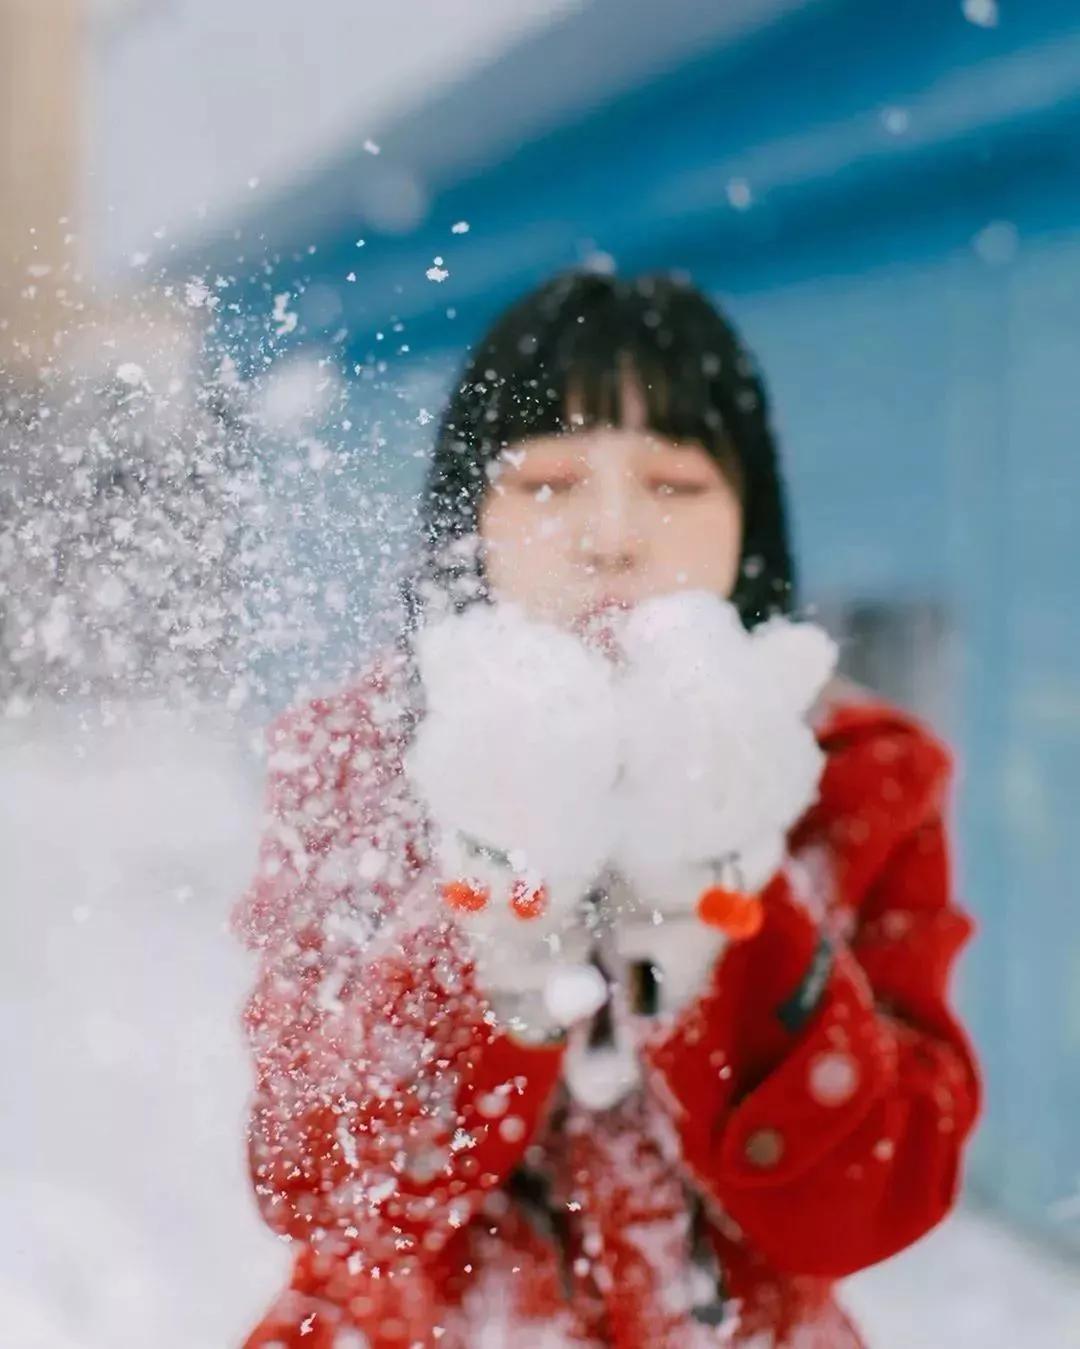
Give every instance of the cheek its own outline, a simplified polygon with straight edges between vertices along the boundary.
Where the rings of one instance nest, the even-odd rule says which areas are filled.
[[[659,533],[657,554],[665,571],[681,585],[704,588],[727,594],[733,589],[736,578],[742,538],[741,510],[736,500],[721,499],[684,510],[671,510]]]
[[[561,512],[551,508],[543,509],[526,497],[493,495],[482,509],[480,516],[480,534],[485,546],[487,572],[493,587],[512,595],[539,589],[558,581],[567,549],[568,525]]]

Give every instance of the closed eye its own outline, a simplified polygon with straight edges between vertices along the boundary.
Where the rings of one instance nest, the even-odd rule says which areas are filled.
[[[659,496],[696,496],[701,495],[709,491],[711,484],[700,480],[687,480],[664,479],[652,481],[651,486],[653,491]]]
[[[580,483],[580,478],[574,475],[551,474],[547,475],[520,475],[515,484],[520,491],[530,495],[537,495],[546,500],[547,496],[564,494],[570,491]]]

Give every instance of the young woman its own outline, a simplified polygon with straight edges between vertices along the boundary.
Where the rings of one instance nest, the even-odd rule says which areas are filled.
[[[425,840],[425,815],[402,768],[424,710],[409,636],[353,687],[287,714],[271,729],[269,823],[257,875],[239,910],[239,928],[260,956],[259,978],[246,1013],[258,1081],[249,1135],[252,1180],[265,1219],[295,1250],[292,1280],[247,1344],[318,1349],[578,1345],[639,1349],[717,1344],[853,1349],[862,1342],[833,1298],[834,1282],[913,1243],[949,1211],[979,1094],[970,1048],[947,1003],[949,972],[971,924],[953,902],[944,821],[951,756],[923,725],[865,692],[833,679],[811,713],[824,764],[816,800],[787,834],[785,862],[760,890],[761,928],[724,948],[678,1007],[639,1038],[643,1083],[615,1105],[585,1110],[566,1093],[566,1036],[527,1033],[492,992],[451,911],[430,905],[442,882]],[[747,630],[795,605],[783,497],[763,385],[729,325],[703,297],[681,281],[561,276],[511,308],[478,346],[445,412],[424,497],[425,552],[406,627],[414,630],[427,610],[509,600],[542,622],[577,631],[594,615],[688,589],[731,599]]]

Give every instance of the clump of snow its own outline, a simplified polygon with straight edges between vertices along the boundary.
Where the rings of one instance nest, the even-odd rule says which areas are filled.
[[[661,911],[686,908],[686,895],[696,896],[714,879],[755,891],[766,883],[782,861],[787,831],[814,799],[824,760],[806,716],[835,666],[836,646],[820,627],[777,617],[747,633],[734,606],[702,592],[686,592],[645,603],[631,613],[620,636],[627,664],[617,687],[624,741],[617,852],[619,866],[637,892]],[[726,857],[736,859],[728,875],[721,864]]]
[[[1015,260],[1020,246],[1020,233],[1015,223],[1008,220],[993,220],[980,229],[972,238],[972,248],[978,258],[986,265],[993,268],[1004,267]]]
[[[882,123],[885,129],[889,134],[898,136],[903,134],[910,128],[910,112],[902,106],[890,105],[882,110],[881,117]]]
[[[124,362],[117,367],[116,374],[118,379],[126,385],[134,387],[143,383],[145,379],[145,373],[141,366],[133,362]]]
[[[641,1072],[636,1053],[629,1043],[621,1043],[598,1047],[588,1047],[581,1035],[575,1033],[565,1055],[563,1071],[564,1079],[575,1101],[589,1110],[600,1111],[612,1108],[638,1086],[641,1080]]]
[[[726,184],[726,195],[731,206],[735,209],[741,211],[748,209],[754,199],[750,186],[746,180],[741,178],[734,178]]]
[[[962,9],[965,18],[975,26],[986,28],[996,27],[1000,19],[998,0],[963,0]]]
[[[549,890],[551,913],[561,915],[574,906],[611,851],[613,818],[609,806],[618,767],[618,737],[608,663],[573,636],[547,624],[532,622],[514,605],[476,605],[464,614],[429,625],[417,639],[416,653],[427,705],[406,762],[406,769],[439,829],[440,859],[450,876],[468,876],[477,858],[468,850],[468,839],[513,856],[513,873],[543,882]]]
[[[272,319],[275,325],[275,332],[277,336],[287,335],[296,329],[298,322],[298,315],[287,307],[292,295],[288,292],[283,292],[274,296]]]
[[[190,308],[216,308],[218,303],[210,288],[202,278],[193,277],[185,284],[185,301]]]
[[[575,965],[560,967],[553,971],[546,983],[543,991],[544,1002],[555,1021],[564,1026],[569,1026],[590,1017],[604,1005],[608,996],[607,984],[600,970],[594,965]]]

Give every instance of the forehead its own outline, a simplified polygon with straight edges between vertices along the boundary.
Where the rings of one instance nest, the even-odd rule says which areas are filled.
[[[633,430],[618,427],[608,428],[592,426],[555,434],[532,437],[507,448],[500,457],[512,466],[540,460],[551,460],[591,462],[599,457],[628,459],[643,454],[705,453],[703,447],[689,443],[678,443],[648,428]]]

